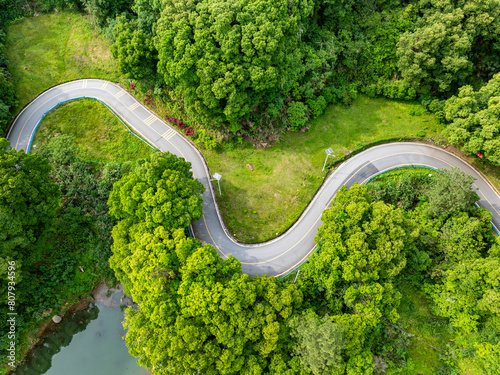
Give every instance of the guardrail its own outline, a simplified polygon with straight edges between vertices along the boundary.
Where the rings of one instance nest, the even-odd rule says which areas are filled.
[[[386,173],[396,170],[403,169],[403,168],[424,169],[430,170],[439,174],[444,175],[443,173],[436,169],[431,167],[426,166],[412,165],[404,165],[395,167],[382,171],[378,173],[366,180],[363,184],[367,184]],[[280,280],[285,278],[291,274],[297,271],[297,273],[300,269],[314,253],[321,248],[321,242],[314,250],[299,266],[295,268],[291,271],[284,275],[278,278]],[[500,232],[492,222],[490,224],[499,237],[500,236]],[[480,207],[474,202],[472,203],[477,207]]]

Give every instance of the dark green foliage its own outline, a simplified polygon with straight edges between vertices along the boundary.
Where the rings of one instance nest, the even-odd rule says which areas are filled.
[[[452,92],[462,85],[467,84],[474,71],[477,75],[488,78],[500,68],[498,61],[499,54],[498,41],[498,32],[500,28],[500,4],[494,0],[474,1],[470,0],[450,1],[431,1],[420,1],[420,10],[422,17],[418,20],[416,29],[402,34],[398,43],[398,65],[405,80],[409,80],[414,88],[423,93],[431,92],[435,93]]]
[[[104,25],[110,20],[123,13],[130,11],[133,1],[134,0],[81,0],[86,11],[88,11],[95,19],[99,25]]]
[[[483,154],[485,159],[495,165],[500,165],[500,137],[498,125],[500,118],[499,106],[500,100],[500,74],[497,74],[484,86],[480,90],[476,91],[470,86],[465,86],[460,88],[458,96],[454,96],[447,100],[444,106],[444,112],[446,119],[451,122],[445,130],[445,134],[450,142],[455,145],[463,148],[466,152],[474,154]]]
[[[473,203],[479,200],[477,193],[473,190],[472,185],[475,179],[471,176],[464,173],[457,167],[439,170],[446,178],[434,179],[428,194],[429,204],[426,209],[426,213],[434,218],[440,216],[447,217],[456,211],[471,212],[474,208]]]
[[[12,117],[11,111],[16,105],[14,90],[10,75],[6,68],[7,62],[4,50],[5,40],[5,34],[2,28],[2,23],[0,20],[0,138],[7,134],[7,125]]]
[[[20,18],[25,15],[25,11],[26,1],[24,0],[0,0],[0,29],[7,25],[10,21]]]
[[[22,151],[17,151],[13,149],[7,151],[10,142],[0,137],[0,209],[3,215],[11,217],[19,222],[25,235],[30,242],[34,242],[41,232],[51,225],[58,207],[60,192],[58,186],[47,178],[52,169],[47,160],[38,155],[29,155]]]
[[[59,11],[60,10],[67,9],[73,11],[83,11],[85,8],[85,4],[84,0],[39,0],[33,5],[37,12],[42,12],[47,13],[51,12],[55,10]]]
[[[427,172],[416,173],[402,172],[402,175],[396,175],[397,179],[387,179],[381,182],[377,181],[376,179],[370,183],[370,192],[375,200],[381,200],[385,202],[402,208],[406,210],[414,208],[420,200],[426,200],[425,195],[429,183],[432,179]]]
[[[306,40],[314,6],[311,1],[302,0],[289,3],[285,1],[249,0],[238,2],[223,2],[211,0],[194,1],[181,6],[179,0],[170,0],[165,3],[162,15],[157,23],[155,43],[159,56],[158,71],[163,75],[166,85],[174,90],[176,96],[183,99],[186,110],[202,123],[225,127],[234,133],[251,131],[260,113],[266,113],[269,106],[275,106],[282,113],[285,100],[294,99],[299,102],[315,99],[324,87],[325,80],[331,75],[328,70],[336,57],[332,36],[327,33],[320,34],[314,41],[324,46],[318,50],[301,41]],[[292,105],[293,119],[289,119],[294,130],[305,123],[308,112],[304,103]],[[265,123],[276,121],[275,117],[262,119]]]
[[[58,248],[62,253],[67,251],[71,252],[76,246],[85,246],[96,263],[95,265],[101,274],[111,278],[112,274],[109,269],[108,260],[111,254],[110,247],[112,242],[111,233],[114,221],[108,213],[107,200],[112,189],[113,183],[117,181],[122,177],[124,166],[116,163],[110,163],[103,166],[101,179],[96,178],[96,171],[84,161],[76,157],[74,153],[76,145],[71,137],[65,136],[59,136],[51,140],[46,151],[40,153],[48,158],[54,168],[51,174],[53,180],[57,182],[61,189],[64,197],[62,210],[60,240]]]
[[[129,78],[139,79],[148,78],[155,74],[157,59],[157,54],[150,37],[145,31],[137,28],[137,22],[133,21],[127,20],[125,16],[119,16],[116,20],[116,24],[113,29],[113,35],[115,42],[111,47],[111,51],[115,59],[117,59],[120,68]]]
[[[107,164],[99,171],[100,165],[90,164],[79,159],[74,154],[77,147],[71,137],[61,136],[52,139],[45,151],[32,155],[13,150],[4,152],[7,141],[0,141],[1,163],[5,169],[2,173],[1,196],[9,203],[5,208],[0,201],[0,273],[5,278],[4,262],[16,260],[16,312],[25,318],[17,322],[19,355],[27,333],[32,330],[48,315],[45,311],[58,312],[63,304],[90,291],[102,278],[113,279],[113,274],[108,264],[111,242],[111,232],[114,222],[108,213],[107,200],[114,182],[121,177],[124,167],[118,164]],[[5,340],[0,345],[4,350]]]
[[[454,353],[461,353],[473,367],[486,373],[494,372],[495,367],[494,363],[500,359],[495,346],[500,335],[499,302],[498,288],[500,281],[498,270],[499,239],[493,240],[490,223],[491,214],[485,210],[474,207],[475,193],[469,189],[473,180],[457,170],[442,170],[443,175],[435,175],[430,178],[421,179],[420,183],[408,184],[407,192],[418,197],[417,202],[407,213],[410,227],[416,235],[414,246],[407,251],[408,261],[404,276],[420,294],[426,294],[430,301],[430,307],[436,315],[448,319],[454,329],[452,338],[460,349]],[[403,170],[396,172],[391,172],[369,184],[374,196],[386,199],[388,186],[394,189],[406,178],[418,180],[415,176],[427,174],[411,170]],[[447,373],[456,367],[456,362],[448,359],[435,369],[435,373]],[[378,345],[380,338],[374,337],[373,344]],[[394,358],[387,352],[382,358]],[[411,186],[415,186],[412,194]],[[387,338],[383,341],[387,346]]]

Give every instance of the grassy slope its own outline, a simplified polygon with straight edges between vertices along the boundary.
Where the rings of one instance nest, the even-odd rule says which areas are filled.
[[[95,32],[86,18],[82,15],[64,12],[23,19],[10,27],[7,32],[6,51],[9,62],[9,70],[13,76],[18,102],[18,110],[39,94],[50,87],[66,81],[82,78],[100,78],[118,82],[120,78],[120,73],[114,60],[109,50],[110,42]]]
[[[440,128],[433,115],[410,116],[410,111],[421,110],[420,106],[415,104],[392,101],[380,98],[374,100],[362,95],[349,107],[341,105],[330,106],[323,116],[310,122],[311,129],[304,133],[288,134],[278,145],[264,149],[256,149],[249,145],[232,151],[204,151],[205,156],[212,172],[218,172],[223,176],[221,183],[223,194],[219,201],[228,228],[238,239],[249,242],[257,242],[272,238],[289,227],[300,214],[322,182],[324,175],[321,170],[325,159],[325,149],[331,147],[336,155],[342,156],[361,145],[379,140],[405,136],[415,136],[417,132],[427,128],[427,136],[434,135],[431,130]],[[251,164],[255,167],[252,173],[245,165]]]
[[[69,134],[74,135],[79,146],[79,152],[78,156],[86,160],[111,161],[121,162],[143,158],[152,153],[154,149],[130,133],[120,121],[102,104],[92,99],[80,99],[80,100],[67,103],[47,115],[39,126],[35,134],[32,149],[34,151],[42,149],[51,138],[60,134]]]

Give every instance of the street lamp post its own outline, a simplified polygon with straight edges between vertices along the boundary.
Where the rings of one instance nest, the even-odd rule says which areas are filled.
[[[213,175],[213,179],[210,180],[212,181],[217,180],[218,182],[219,193],[221,196],[220,180],[222,176],[218,173],[216,173]]]
[[[333,152],[332,148],[330,148],[326,150],[325,149],[326,155],[327,153],[324,164],[322,171],[324,171],[326,164],[327,161],[329,156],[331,155],[333,156],[331,157],[335,157],[337,155],[332,155],[332,154]]]

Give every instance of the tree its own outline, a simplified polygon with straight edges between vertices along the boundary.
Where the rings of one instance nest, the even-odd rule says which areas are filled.
[[[254,112],[264,112],[271,103],[283,107],[283,100],[294,87],[299,88],[299,84],[305,73],[303,63],[307,55],[299,47],[301,36],[306,30],[313,11],[313,3],[308,0],[293,1],[249,0],[238,1],[200,0],[188,2],[177,0],[168,0],[157,24],[155,44],[159,54],[158,70],[163,76],[166,84],[174,90],[176,95],[184,100],[185,108],[203,123],[224,125],[235,134],[242,129],[241,120],[250,118]],[[318,68],[325,69],[326,65],[325,55]]]
[[[479,343],[475,345],[475,346],[478,351],[478,356],[483,367],[486,373],[496,375],[500,374],[500,343],[493,344],[489,343]]]
[[[500,74],[496,74],[487,84],[477,91],[470,86],[464,86],[460,88],[457,96],[453,96],[446,101],[444,108],[446,119],[451,122],[444,131],[445,135],[452,144],[459,147],[463,147],[466,152],[474,154],[483,154],[485,159],[495,165],[500,165],[500,133],[497,125],[500,120]]]
[[[397,319],[395,308],[399,303],[400,295],[393,287],[391,282],[406,265],[405,252],[414,240],[405,229],[405,221],[402,211],[382,202],[371,202],[366,186],[355,184],[348,190],[345,186],[339,190],[331,207],[323,213],[322,219],[323,223],[318,231],[316,242],[321,245],[321,249],[310,257],[304,268],[304,273],[333,294],[338,294],[347,306],[366,318],[369,323],[375,325],[383,313],[391,320]]]
[[[211,246],[202,247],[198,240],[186,238],[183,230],[168,231],[163,227],[149,228],[143,223],[133,225],[127,220],[122,220],[113,231],[113,255],[110,262],[117,275],[139,306],[138,310],[129,309],[126,314],[126,325],[128,329],[126,340],[131,354],[139,358],[139,363],[147,367],[175,374],[189,374],[199,371],[208,374],[242,374],[260,372],[274,367],[289,370],[295,366],[300,369],[300,364],[288,357],[286,344],[287,334],[285,321],[290,318],[301,301],[301,294],[294,285],[283,285],[275,278],[259,277],[251,278],[241,274],[241,264],[234,258],[223,260]]]
[[[421,93],[429,93],[451,92],[467,82],[475,70],[478,75],[488,78],[500,67],[498,63],[499,49],[497,45],[500,28],[500,6],[496,0],[483,0],[479,1],[465,0],[454,1],[450,0],[430,0],[421,2],[421,11],[423,15],[417,23],[417,28],[413,31],[408,31],[401,35],[397,48],[398,64],[404,79],[410,81],[413,87]]]
[[[81,0],[85,8],[96,20],[99,24],[103,25],[107,23],[111,19],[124,12],[129,11],[132,5],[133,1],[131,0],[117,0],[113,1],[103,0]]]
[[[458,263],[449,269],[448,274],[444,280],[442,285],[438,285],[433,288],[432,296],[438,313],[442,316],[449,318],[452,324],[463,332],[467,333],[477,330],[478,323],[485,318],[493,316],[500,317],[500,259],[494,256],[490,256],[485,258],[479,258],[467,263]]]
[[[161,225],[169,230],[188,227],[192,221],[202,217],[202,201],[201,194],[205,189],[199,181],[193,179],[189,163],[169,153],[156,153],[145,159],[138,161],[133,170],[115,183],[109,198],[110,214],[120,220],[129,219],[134,223],[144,222],[148,227],[155,227]]]
[[[491,218],[491,214],[485,209],[481,209],[479,213],[483,214],[480,218],[472,217],[462,212],[449,218],[442,228],[439,237],[438,246],[445,256],[445,260],[449,262],[456,263],[473,260],[481,257],[481,253],[487,248],[488,242],[491,235],[491,228],[490,224]]]
[[[333,322],[331,318],[326,315],[320,319],[315,313],[304,313],[292,319],[289,324],[291,328],[291,336],[297,340],[294,349],[295,355],[299,356],[304,367],[308,369],[314,374],[319,374],[330,373],[332,369],[340,367],[342,360],[341,352],[344,347],[342,337],[342,328]]]
[[[0,138],[0,210],[4,219],[11,221],[9,225],[18,234],[21,226],[23,235],[29,242],[33,242],[40,233],[51,224],[59,207],[60,188],[49,178],[51,167],[46,159],[36,154],[26,154],[23,150],[17,151],[13,149],[7,150],[9,143],[6,139]]]
[[[454,213],[459,211],[464,212],[472,212],[475,208],[473,203],[479,200],[478,196],[472,188],[475,178],[462,171],[457,167],[453,167],[449,169],[440,169],[439,171],[443,176],[443,178],[436,178],[432,184],[428,196],[429,205],[426,208],[425,212],[432,217],[438,217],[440,216],[447,217]]]
[[[117,22],[113,29],[113,34],[115,41],[111,47],[111,51],[114,58],[118,60],[118,67],[130,77],[136,79],[141,79],[147,77],[151,77],[156,72],[157,54],[150,36],[144,31],[137,28],[136,22],[128,20],[124,15],[117,17]]]
[[[445,92],[452,90],[452,84],[463,84],[472,72],[473,64],[468,60],[467,56],[471,49],[472,44],[468,34],[464,31],[462,23],[464,16],[462,9],[456,9],[445,13],[434,11],[425,18],[425,24],[418,28],[413,32],[405,32],[400,38],[397,51],[399,60],[398,65],[404,79],[409,80],[419,91],[424,93],[432,91]]]

